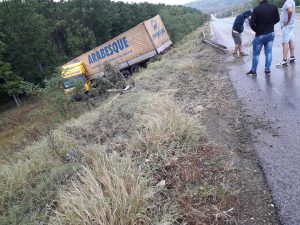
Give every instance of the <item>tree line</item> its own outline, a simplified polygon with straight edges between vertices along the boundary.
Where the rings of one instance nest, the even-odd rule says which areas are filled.
[[[275,5],[280,8],[283,6],[284,2],[283,0],[269,0],[269,2]],[[256,0],[252,0],[252,5],[254,6],[258,4],[258,1]],[[300,5],[300,0],[295,0],[296,5]]]
[[[71,59],[99,45],[124,32],[143,21],[160,14],[174,43],[185,35],[201,25],[209,17],[197,10],[180,6],[167,6],[163,4],[156,5],[147,3],[133,4],[129,4],[121,2],[113,2],[109,0],[60,0],[59,2],[52,0],[2,0],[0,6],[0,104],[7,100],[9,96],[18,96],[25,92],[28,87],[32,84],[38,84],[42,85],[45,80],[49,78],[56,68]]]

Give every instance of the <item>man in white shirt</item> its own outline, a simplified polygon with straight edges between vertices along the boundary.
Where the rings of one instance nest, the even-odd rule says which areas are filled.
[[[295,56],[295,44],[293,36],[293,30],[295,22],[295,1],[293,0],[284,0],[284,6],[283,4],[280,20],[282,32],[282,36],[283,54],[283,60],[277,64],[278,67],[287,66],[289,62],[290,63],[294,63],[296,61]],[[288,60],[288,53],[290,49],[290,57]]]

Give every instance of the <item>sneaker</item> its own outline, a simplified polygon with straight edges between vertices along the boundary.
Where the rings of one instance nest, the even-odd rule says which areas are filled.
[[[269,70],[265,70],[265,74],[268,75],[272,74],[271,73],[271,71]]]
[[[288,60],[283,60],[279,62],[276,66],[277,67],[281,67],[288,66]]]
[[[258,74],[254,71],[250,70],[250,71],[245,74],[248,75],[256,76]]]
[[[291,63],[295,63],[296,61],[295,57],[290,57],[288,61]]]

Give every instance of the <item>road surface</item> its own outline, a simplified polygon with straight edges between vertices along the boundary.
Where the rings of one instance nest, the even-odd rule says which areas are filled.
[[[245,50],[250,56],[240,59],[236,59],[228,53],[228,57],[230,72],[230,76],[238,97],[241,101],[244,107],[246,113],[253,126],[253,133],[256,137],[256,141],[255,145],[262,168],[273,197],[274,203],[277,209],[280,221],[284,224],[293,225],[300,225],[300,21],[298,16],[295,29],[295,34],[297,46],[296,56],[297,62],[285,68],[275,68],[276,63],[282,59],[281,38],[280,28],[276,26],[276,39],[274,43],[273,54],[273,63],[270,76],[264,75],[264,58],[263,49],[260,59],[257,77],[246,76],[245,73],[249,71],[251,67],[251,42],[254,36],[248,27],[243,35],[243,39],[246,46]],[[218,42],[225,45],[232,52],[234,45],[231,35],[231,29],[234,18],[228,18],[220,20],[214,18],[211,23],[214,32],[214,36]]]

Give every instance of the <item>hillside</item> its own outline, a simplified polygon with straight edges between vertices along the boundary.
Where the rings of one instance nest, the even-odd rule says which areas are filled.
[[[201,25],[206,19],[206,15],[194,9],[188,8],[181,6],[168,6],[161,4],[151,4],[147,3],[131,4],[120,2],[113,2],[109,0],[97,0],[89,1],[81,0],[59,1],[37,1],[27,0],[25,1],[16,0],[12,1],[0,1],[0,73],[0,111],[4,111],[2,103],[13,99],[12,95],[18,95],[22,96],[23,92],[22,81],[43,85],[43,81],[51,77],[55,69],[70,60],[100,45],[114,37],[128,30],[141,22],[160,14],[172,40],[175,43],[197,26]]]
[[[248,5],[250,6],[251,2],[251,0],[199,0],[201,1],[190,2],[192,3],[188,3],[184,6],[192,7],[190,8],[195,8],[202,11],[202,12],[209,13],[217,13],[226,11],[230,11],[233,9],[239,8],[240,7],[242,8]]]
[[[201,43],[198,38],[199,29],[178,43],[167,53],[149,64],[147,68],[134,75],[135,87],[131,92],[123,95],[110,95],[107,100],[100,101],[90,111],[59,126],[43,137],[39,137],[27,145],[26,149],[8,153],[6,159],[0,161],[0,224],[21,224],[68,225],[96,224],[111,225],[196,224],[276,224],[274,209],[268,206],[271,200],[256,162],[253,146],[244,140],[249,138],[249,133],[233,91],[228,75],[224,72],[226,57]]]

